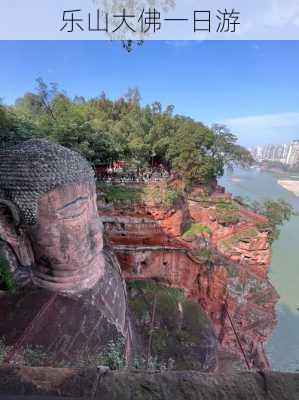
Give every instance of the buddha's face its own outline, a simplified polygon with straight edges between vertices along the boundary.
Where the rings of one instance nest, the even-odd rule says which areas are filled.
[[[91,183],[74,183],[63,185],[41,196],[38,201],[37,223],[33,225],[21,225],[19,229],[13,226],[12,220],[3,211],[0,215],[0,237],[10,244],[22,265],[32,264],[33,279],[35,284],[53,290],[75,292],[92,287],[104,273],[104,262],[102,252],[103,245],[102,234],[102,224],[98,218],[97,211],[95,185]]]

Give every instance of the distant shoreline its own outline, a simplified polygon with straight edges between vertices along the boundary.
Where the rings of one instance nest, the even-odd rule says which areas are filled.
[[[291,192],[298,197],[299,197],[299,180],[277,180],[278,184],[287,190]]]
[[[282,180],[293,180],[291,179],[299,180],[299,171],[287,171],[280,167],[272,167],[265,165],[257,164],[258,165],[256,167],[260,168],[261,171],[265,172],[269,172],[276,176],[278,178]]]

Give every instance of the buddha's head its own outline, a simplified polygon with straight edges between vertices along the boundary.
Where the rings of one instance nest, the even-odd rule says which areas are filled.
[[[21,266],[30,266],[32,271],[32,280],[35,285],[52,290],[72,293],[93,287],[104,274],[104,260],[102,252],[103,245],[102,236],[102,225],[97,215],[96,192],[93,170],[85,159],[77,153],[56,144],[43,140],[31,140],[0,152],[0,239],[8,244],[15,254]]]

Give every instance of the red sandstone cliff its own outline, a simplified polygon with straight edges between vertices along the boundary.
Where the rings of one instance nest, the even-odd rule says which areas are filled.
[[[166,207],[145,203],[108,204],[100,197],[98,206],[104,225],[121,265],[126,280],[153,279],[165,285],[183,289],[189,299],[199,303],[211,319],[217,334],[220,353],[224,359],[224,354],[235,354],[244,362],[243,350],[250,365],[260,368],[268,368],[268,362],[263,348],[265,341],[269,338],[275,324],[275,305],[278,299],[278,295],[268,279],[271,251],[267,233],[262,227],[267,222],[264,217],[257,215],[231,199],[231,196],[216,189],[210,194],[199,188],[195,188],[185,200],[180,200],[176,206]]]

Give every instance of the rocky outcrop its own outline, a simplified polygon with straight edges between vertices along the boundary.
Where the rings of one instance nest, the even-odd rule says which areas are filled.
[[[138,338],[139,345],[133,362],[139,367],[153,367],[162,369],[169,368],[179,370],[187,370],[214,371],[217,365],[217,340],[212,323],[200,305],[185,298],[183,291],[158,285],[154,282],[130,281],[128,284],[129,302],[132,317]]]
[[[244,363],[246,358],[247,364],[259,368],[268,368],[268,362],[263,348],[275,325],[275,305],[278,299],[278,295],[267,277],[270,263],[271,253],[267,232],[264,227],[267,222],[265,218],[254,213],[232,199],[230,195],[215,187],[209,194],[202,188],[195,188],[185,201],[171,207],[166,207],[143,203],[135,204],[107,204],[100,199],[98,205],[100,215],[103,219],[105,230],[112,243],[127,281],[152,279],[166,286],[182,289],[189,300],[200,304],[212,321],[217,336],[219,348],[219,365],[226,367],[225,358],[227,353],[235,354]]]
[[[169,399],[178,400],[213,400],[217,399],[228,400],[262,400],[266,399],[273,400],[297,400],[299,396],[299,374],[266,372],[262,374],[246,372],[229,375],[213,375],[191,371],[166,371],[162,373],[141,371],[132,371],[112,372],[101,368],[97,369],[78,370],[68,369],[34,368],[20,368],[16,369],[0,368],[0,396],[15,396],[19,395],[32,396],[56,396],[66,398],[113,400],[148,400],[152,399],[161,400]]]

